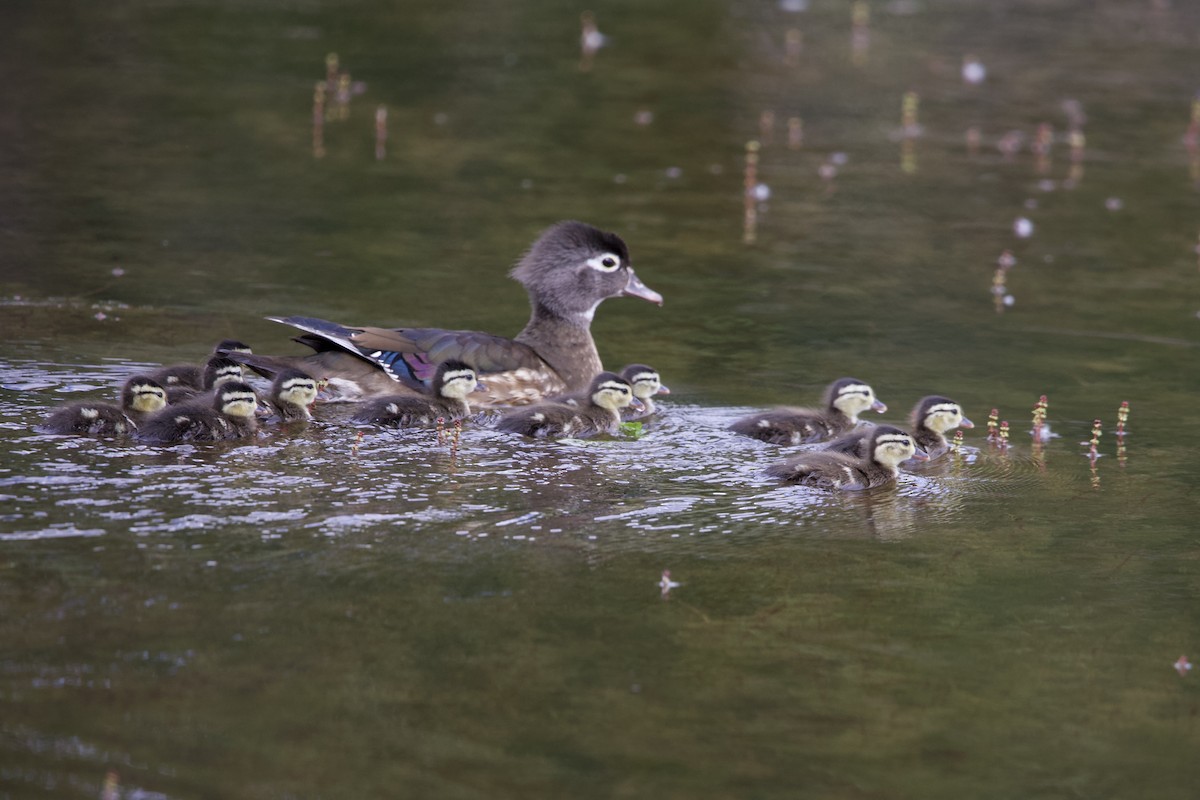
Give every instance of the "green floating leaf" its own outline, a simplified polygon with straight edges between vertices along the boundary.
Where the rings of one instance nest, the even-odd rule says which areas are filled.
[[[639,439],[643,434],[643,423],[636,421],[626,421],[619,424],[621,432],[633,439]]]

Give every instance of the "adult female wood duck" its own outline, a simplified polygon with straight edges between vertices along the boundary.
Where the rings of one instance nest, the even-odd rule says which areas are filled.
[[[226,339],[216,345],[205,363],[201,365],[186,363],[164,366],[147,374],[169,390],[180,388],[190,389],[194,392],[205,391],[212,388],[212,383],[206,384],[206,373],[214,359],[223,357],[230,353],[251,353],[251,348],[238,340]],[[240,368],[236,378],[241,380],[242,376]]]
[[[167,393],[162,385],[145,375],[135,375],[127,380],[122,388],[120,406],[105,402],[76,402],[58,409],[48,416],[37,428],[41,433],[110,436],[121,435],[132,432],[139,422],[165,406],[167,402]]]
[[[735,421],[729,428],[735,432],[775,444],[795,444],[825,441],[853,429],[858,424],[858,415],[867,410],[873,410],[881,413],[887,410],[886,405],[877,399],[871,387],[863,381],[853,378],[841,378],[829,385],[825,391],[822,409],[782,407],[752,414]]]
[[[218,385],[210,398],[206,396],[175,405],[169,405],[148,418],[136,431],[135,438],[141,442],[161,444],[181,442],[233,440],[250,435],[256,430],[257,398],[251,386],[241,381],[230,381]]]
[[[469,394],[478,390],[486,391],[486,387],[478,382],[475,371],[463,362],[451,360],[439,364],[428,393],[421,396],[409,394],[394,394],[366,401],[352,419],[353,423],[405,427],[435,424],[439,418],[445,421],[455,421],[466,417],[472,412],[467,399]]]
[[[965,417],[959,404],[943,396],[932,395],[923,398],[914,406],[909,419],[911,433],[918,447],[926,453],[930,460],[948,452],[949,446],[944,433],[959,427],[970,429],[974,427],[972,421]],[[859,456],[865,455],[872,429],[868,426],[844,435],[829,443],[824,449]]]
[[[636,402],[631,385],[624,378],[611,372],[603,372],[594,377],[589,389],[587,402],[576,405],[556,402],[544,402],[512,410],[501,416],[496,427],[500,430],[537,438],[583,437],[601,433],[615,433],[621,421],[621,410]]]
[[[541,235],[510,273],[528,292],[533,312],[524,329],[512,339],[479,332],[423,328],[386,328],[343,325],[319,319],[297,316],[268,318],[305,331],[295,339],[318,352],[304,357],[281,357],[287,363],[328,381],[336,399],[351,400],[400,392],[420,393],[440,362],[453,359],[471,366],[489,389],[486,406],[531,403],[548,396],[585,390],[594,375],[603,369],[589,328],[596,308],[604,299],[620,296],[638,297],[662,305],[662,296],[645,286],[633,271],[625,242],[618,236],[575,220],[554,224]]]
[[[924,460],[928,458],[917,446],[911,435],[894,426],[878,425],[873,428],[867,440],[868,455],[860,456],[826,450],[804,453],[769,468],[766,473],[790,483],[827,489],[856,490],[875,488],[892,482],[897,478],[899,464],[909,460]]]

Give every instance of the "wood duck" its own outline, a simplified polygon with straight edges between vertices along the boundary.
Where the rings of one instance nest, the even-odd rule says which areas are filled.
[[[894,426],[878,425],[873,428],[867,440],[868,456],[860,456],[826,450],[804,453],[768,468],[768,474],[790,483],[826,489],[857,490],[874,488],[894,481],[898,473],[897,465],[908,460],[925,460],[929,457],[918,448],[911,435]]]
[[[217,386],[210,397],[204,396],[176,405],[169,405],[148,418],[136,431],[135,438],[142,442],[159,444],[198,441],[202,442],[238,439],[252,434],[256,429],[257,398],[251,386],[241,381],[228,381]]]
[[[241,341],[227,339],[217,343],[205,364],[201,365],[184,363],[166,366],[152,372],[148,375],[169,390],[180,388],[190,389],[194,392],[205,391],[211,388],[211,384],[205,386],[206,370],[214,358],[222,357],[229,353],[250,353],[251,349]],[[237,380],[243,377],[239,369]]]
[[[555,395],[585,390],[594,375],[603,369],[589,328],[596,309],[605,299],[620,296],[638,297],[662,305],[662,296],[644,285],[633,270],[625,242],[616,235],[575,220],[554,224],[540,236],[509,274],[528,291],[533,312],[524,329],[513,339],[478,332],[427,328],[386,328],[344,325],[310,317],[268,317],[305,332],[294,339],[317,351],[305,357],[282,357],[287,362],[325,380],[343,401],[407,392],[420,394],[440,362],[453,359],[471,366],[490,389],[484,406],[524,404]]]
[[[266,400],[272,411],[271,421],[285,423],[308,421],[312,419],[311,408],[318,396],[318,383],[313,377],[299,370],[287,369],[276,374]]]
[[[365,402],[359,412],[352,417],[353,423],[405,427],[435,424],[440,418],[446,421],[460,420],[472,413],[466,397],[473,392],[486,389],[477,379],[476,372],[462,361],[448,360],[438,365],[429,392],[421,396],[409,394],[395,394],[377,398]]]
[[[627,420],[636,419],[649,416],[656,412],[656,408],[652,398],[659,394],[670,394],[670,389],[662,383],[659,373],[653,368],[643,364],[633,364],[625,367],[620,374],[632,387],[634,396],[641,402],[643,407],[640,411],[631,406],[622,411],[622,417]]]
[[[105,402],[80,402],[67,405],[50,414],[36,429],[45,433],[106,436],[122,435],[132,432],[137,424],[166,405],[166,389],[156,381],[144,375],[135,375],[127,380],[122,388],[120,406]]]
[[[216,386],[229,381],[241,381],[244,377],[244,369],[241,363],[235,361],[225,355],[214,355],[207,360],[202,368],[199,389],[190,383],[179,382],[167,386],[167,395],[168,403],[175,404],[198,398],[213,391]]]
[[[619,375],[632,385],[634,397],[642,404],[640,409],[634,403],[622,410],[622,419],[627,420],[637,419],[655,413],[655,407],[652,398],[655,394],[670,394],[669,388],[662,384],[658,372],[651,367],[640,364],[633,364],[624,367]],[[550,398],[550,402],[561,403],[577,407],[588,404],[590,398],[588,390],[582,392]]]
[[[841,378],[828,386],[824,395],[822,409],[782,407],[752,414],[735,421],[729,428],[735,432],[775,444],[795,444],[825,441],[853,429],[858,422],[858,415],[867,410],[886,412],[887,406],[877,399],[871,387],[863,381],[852,378]]]
[[[914,406],[909,419],[911,433],[918,447],[926,453],[930,460],[948,452],[949,445],[944,435],[947,431],[960,427],[969,429],[974,427],[973,423],[965,417],[959,404],[943,396],[932,395],[923,398]],[[853,431],[835,439],[826,446],[826,450],[840,452],[861,457],[865,455],[872,429],[868,427]]]
[[[589,389],[587,402],[576,405],[556,402],[544,402],[512,410],[502,415],[497,423],[497,429],[537,438],[583,437],[601,433],[615,433],[621,421],[621,410],[637,402],[629,382],[612,372],[601,372],[593,380]]]

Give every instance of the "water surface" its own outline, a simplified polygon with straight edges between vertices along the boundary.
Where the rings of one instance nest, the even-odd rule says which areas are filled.
[[[844,2],[593,4],[607,44],[580,70],[579,8],[541,0],[504,5],[360,3],[16,3],[0,42],[7,87],[0,206],[0,797],[690,797],[1191,797],[1200,778],[1197,676],[1171,668],[1180,655],[1197,657],[1197,297],[1197,158],[1188,145],[1200,16],[1188,3],[876,2],[856,34]],[[629,299],[605,302],[593,328],[605,363],[651,362],[674,390],[640,437],[533,443],[467,423],[454,444],[431,431],[357,433],[333,407],[307,427],[225,445],[164,447],[37,434],[32,428],[57,403],[111,397],[124,377],[145,366],[199,358],[227,335],[267,352],[301,352],[265,314],[305,313],[353,323],[461,327],[513,335],[526,320],[527,300],[504,273],[540,230],[560,218],[581,218],[622,234],[641,277],[667,299],[662,309]],[[731,435],[725,426],[754,407],[816,403],[824,384],[847,373],[871,382],[898,423],[925,393],[953,396],[977,424],[962,450],[880,491],[839,496],[772,483],[761,470],[790,451]],[[330,51],[361,86],[342,119],[333,103],[314,158],[311,99]],[[761,142],[755,180],[770,188],[747,227],[743,175],[747,140]],[[1029,409],[1045,393],[1056,438],[1032,445]],[[983,428],[992,407],[1012,427],[1010,448],[989,446]],[[1007,273],[998,314],[992,281],[1003,250],[1017,260]],[[386,153],[375,158],[375,111],[388,107]],[[987,65],[983,84],[963,82],[964,55]],[[917,126],[903,128],[902,95],[919,94]],[[1121,401],[1133,408],[1121,449],[1113,434]],[[1031,150],[1042,122],[1054,130],[1044,161]],[[1098,460],[1084,458],[1095,418],[1103,423]],[[787,118],[803,118],[803,142],[788,147]],[[657,585],[664,568],[679,585],[664,596]],[[1013,234],[1018,216],[1034,223],[1029,239]],[[1087,142],[1072,162],[1070,127]]]

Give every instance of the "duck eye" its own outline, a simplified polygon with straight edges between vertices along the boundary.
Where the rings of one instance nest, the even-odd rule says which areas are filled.
[[[606,253],[592,258],[586,262],[588,266],[602,272],[615,272],[621,265],[621,259],[612,253]]]

